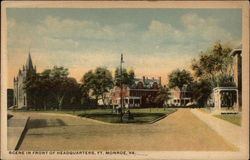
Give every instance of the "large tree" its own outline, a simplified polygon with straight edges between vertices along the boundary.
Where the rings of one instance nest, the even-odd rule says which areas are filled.
[[[206,79],[201,79],[198,81],[196,81],[192,83],[190,89],[192,92],[191,97],[196,101],[198,106],[201,107],[205,106],[207,102],[207,101],[210,97],[210,95],[212,92],[211,81]]]
[[[193,78],[190,72],[186,70],[182,69],[184,70],[182,70],[177,69],[173,71],[169,74],[168,79],[168,86],[171,90],[171,88],[175,88],[177,87],[180,91],[180,99],[182,98],[182,94],[181,90],[182,92],[184,88],[184,85],[187,86],[191,84],[193,80]]]
[[[192,70],[194,71],[194,75],[196,79],[207,79],[211,80],[212,84],[214,87],[219,86],[218,82],[221,75],[225,76],[230,77],[232,70],[232,62],[233,60],[231,56],[229,55],[232,49],[226,46],[223,46],[220,42],[216,42],[211,49],[208,50],[204,52],[201,52],[199,58],[197,59],[193,59],[191,66]]]
[[[127,69],[123,68],[122,73],[122,77],[121,74],[120,68],[116,68],[114,78],[114,82],[116,86],[120,86],[122,84],[120,83],[127,85],[129,85],[130,86],[134,84],[134,82],[135,74],[133,69],[130,69],[128,72]]]
[[[189,71],[182,69],[184,70],[175,69],[177,70],[172,71],[168,76],[168,86],[170,89],[173,88],[177,87],[181,92],[182,90],[184,85],[190,85],[193,80],[191,73]]]
[[[53,105],[53,102],[55,102],[57,106],[60,110],[62,109],[63,101],[66,95],[72,92],[72,93],[79,89],[79,86],[75,79],[73,78],[68,77],[68,69],[61,67],[54,66],[52,69],[48,69],[44,70],[41,74],[35,74],[28,76],[27,81],[26,79],[25,86],[26,92],[29,92],[30,97],[33,101],[33,105],[42,105],[45,110],[46,110],[48,105]]]
[[[104,105],[106,105],[105,100],[105,94],[113,87],[113,83],[112,76],[111,72],[107,69],[103,67],[98,67],[93,71],[91,70],[89,71],[85,74],[84,75],[81,81],[82,83],[82,89],[83,87],[85,92],[86,91],[86,89],[90,96],[94,96],[97,104],[98,99],[102,99]]]
[[[191,66],[191,67],[194,72],[194,76],[197,81],[193,84],[192,88],[193,92],[193,98],[198,104],[200,106],[206,105],[207,102],[210,97],[214,87],[226,87],[235,86],[235,83],[233,82],[232,71],[232,64],[233,60],[231,56],[229,55],[232,49],[230,47],[223,45],[219,42],[216,42],[211,48],[204,52],[201,52],[198,58],[193,60]]]

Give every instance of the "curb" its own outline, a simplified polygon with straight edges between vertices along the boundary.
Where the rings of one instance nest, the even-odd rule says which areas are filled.
[[[25,127],[24,128],[21,134],[21,135],[18,140],[17,144],[14,150],[18,150],[20,147],[26,134],[28,130],[28,125],[30,118],[29,116],[26,121]]]
[[[160,117],[157,119],[150,122],[144,124],[152,124],[160,120],[165,118],[166,116],[167,118],[167,115],[163,115],[165,116]]]

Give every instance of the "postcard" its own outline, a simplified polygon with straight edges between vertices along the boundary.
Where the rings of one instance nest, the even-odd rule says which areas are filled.
[[[249,46],[249,3],[242,1],[210,1],[206,2],[196,1],[86,1],[82,2],[76,1],[44,1],[24,2],[2,2],[1,19],[1,159],[148,159],[249,159]]]

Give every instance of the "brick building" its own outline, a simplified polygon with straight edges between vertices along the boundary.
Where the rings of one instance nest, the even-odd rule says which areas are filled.
[[[121,96],[122,94],[123,103],[126,108],[133,107],[144,107],[155,106],[154,99],[156,97],[158,92],[161,87],[162,89],[161,80],[161,76],[157,79],[151,78],[153,79],[149,79],[143,75],[142,79],[135,78],[134,83],[132,86],[123,85],[122,92],[121,94],[121,88],[117,86],[113,88],[110,92],[110,97],[111,105],[114,106],[120,106],[121,102]]]

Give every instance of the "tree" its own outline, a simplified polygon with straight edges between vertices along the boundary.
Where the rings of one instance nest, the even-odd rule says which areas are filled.
[[[43,72],[42,73],[43,76],[48,78],[48,83],[47,83],[50,87],[50,91],[56,102],[59,109],[60,110],[62,109],[63,101],[65,97],[68,92],[73,92],[76,88],[80,88],[79,87],[75,79],[73,78],[69,78],[68,75],[69,73],[67,68],[54,66],[53,69],[48,69]]]
[[[177,70],[175,70],[169,74],[168,78],[169,82],[168,80],[168,86],[170,89],[173,88],[177,87],[180,91],[180,100],[182,97],[182,93],[184,85],[190,85],[193,80],[193,79],[190,72],[183,69],[184,70],[175,69]]]
[[[170,93],[168,88],[161,88],[158,92],[156,97],[155,98],[154,102],[157,104],[162,104],[160,105],[164,104],[164,102],[170,99]]]
[[[105,98],[105,93],[107,93],[113,86],[112,75],[110,71],[105,68],[101,67],[99,67],[95,69],[95,71],[90,70],[85,74],[84,75],[81,81],[83,86],[82,87],[88,92],[90,96],[95,96],[96,102],[97,104],[98,99],[101,98],[103,102],[103,103],[106,107]]]
[[[220,42],[216,42],[213,47],[205,52],[201,52],[199,58],[192,61],[191,67],[194,72],[194,74],[195,78],[200,79],[209,79],[213,81],[214,87],[218,86],[218,77],[221,75],[231,75],[232,69],[232,62],[233,60],[231,56],[229,55],[232,49],[226,46],[223,46]]]
[[[210,97],[211,94],[213,90],[212,86],[211,81],[210,81],[206,79],[201,79],[198,81],[196,81],[192,83],[190,89],[191,87],[192,93],[192,99],[194,99],[197,103],[199,107],[201,106],[205,106],[207,102],[207,101]]]
[[[169,88],[173,88],[177,87],[181,92],[183,87],[185,85],[190,85],[193,80],[193,79],[190,72],[183,69],[184,70],[182,70],[177,69],[173,71],[169,74],[168,79],[169,80],[168,85]]]
[[[231,72],[232,72],[232,66],[233,60],[231,56],[229,55],[232,49],[231,48],[221,44],[220,42],[216,42],[210,49],[204,52],[201,52],[199,58],[192,61],[191,67],[194,72],[194,77],[195,77],[197,81],[193,83],[192,89],[193,91],[193,99],[201,106],[206,105],[207,102],[210,97],[214,87],[228,87],[235,86]]]
[[[62,109],[63,101],[66,95],[79,89],[79,86],[75,79],[67,77],[68,75],[68,69],[61,67],[54,66],[53,69],[48,69],[44,70],[41,74],[35,74],[28,76],[28,77],[25,83],[25,88],[28,93],[29,91],[30,98],[31,98],[36,109],[38,108],[38,105],[42,105],[44,109],[45,110],[46,110],[49,103],[50,107],[54,102],[58,105],[57,106],[60,110]]]
[[[128,72],[127,69],[124,68],[122,71],[122,78],[121,77],[120,69],[118,68],[116,68],[115,73],[114,82],[116,86],[120,86],[122,84],[120,83],[125,84],[130,86],[134,84],[134,82],[135,74],[133,69],[130,69]],[[121,80],[121,78],[122,79],[122,83]]]

